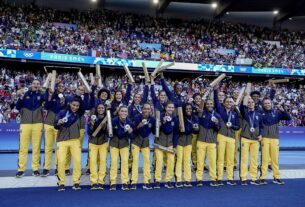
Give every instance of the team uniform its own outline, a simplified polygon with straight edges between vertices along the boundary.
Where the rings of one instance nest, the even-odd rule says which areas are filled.
[[[246,179],[247,181],[248,167],[249,152],[250,154],[250,170],[251,184],[260,184],[257,182],[258,176],[258,169],[257,171],[258,163],[259,143],[258,136],[262,136],[263,130],[262,117],[260,111],[254,109],[253,111],[249,110],[247,106],[241,105],[240,109],[242,117],[241,128],[241,149],[240,172],[240,178],[244,186]]]
[[[174,148],[174,139],[176,139],[177,133],[179,129],[179,125],[178,118],[175,116],[170,116],[172,120],[166,120],[164,121],[165,114],[164,112],[161,116],[160,137],[156,137],[155,139],[155,143],[167,148],[172,149]],[[160,188],[160,182],[162,178],[162,174],[163,156],[165,155],[167,156],[166,165],[166,178],[165,176],[166,187],[172,188],[173,187],[170,183],[171,180],[174,175],[174,157],[175,157],[173,153],[167,152],[162,151],[161,149],[155,148],[156,161],[155,178],[155,188]]]
[[[196,171],[197,167],[197,142],[199,131],[194,131],[192,134],[192,147],[191,158],[193,165],[194,170]],[[199,106],[197,105],[193,102],[192,105],[193,109],[193,113],[199,117],[199,111],[198,113]]]
[[[40,153],[41,141],[43,126],[43,113],[42,106],[45,99],[45,95],[40,92],[36,91],[34,93],[31,89],[24,94],[23,99],[19,98],[16,104],[16,109],[20,111],[21,118],[20,127],[19,151],[18,160],[18,170],[17,177],[22,177],[26,168],[28,155],[28,150],[30,142],[32,142],[32,168],[34,176],[39,176],[40,162]]]
[[[52,99],[49,99],[48,90],[47,92],[46,101],[44,107],[46,111],[47,109],[47,114],[44,122],[45,138],[45,148],[44,167],[44,171],[43,176],[46,173],[47,176],[50,169],[52,160],[53,146],[54,142],[56,146],[57,131],[54,127],[54,122],[57,114],[66,107],[67,103],[66,101],[66,97],[62,97],[64,98],[63,102],[59,97],[59,93],[54,93],[51,98]],[[57,169],[57,155],[55,151],[55,157],[54,164],[56,171]]]
[[[140,151],[142,152],[143,162],[143,166],[144,184],[143,188],[146,189],[152,189],[149,185],[151,179],[150,164],[150,146],[149,139],[150,135],[153,131],[155,129],[155,125],[156,121],[154,117],[150,116],[148,118],[144,118],[142,114],[139,114],[135,116],[134,120],[135,132],[135,136],[132,140],[131,143],[132,155],[133,159],[132,170],[131,184],[136,185],[138,181],[138,173],[139,155]],[[140,128],[136,128],[141,122],[145,122],[144,126]]]
[[[264,180],[266,179],[269,160],[270,160],[271,157],[271,162],[273,174],[276,183],[280,178],[280,174],[278,161],[279,157],[279,128],[278,123],[279,125],[280,120],[291,120],[290,116],[287,112],[278,110],[271,109],[273,110],[267,110],[263,111],[262,115],[263,129],[263,137],[261,142],[262,148],[262,160],[261,175],[260,177],[264,185]]]
[[[210,179],[211,181],[215,181],[217,180],[216,169],[217,147],[216,149],[217,139],[217,134],[221,127],[221,119],[220,115],[216,112],[215,111],[209,112],[211,111],[204,110],[202,114],[199,118],[199,133],[197,141],[197,163],[196,178],[198,187],[202,186],[203,175],[204,165],[206,157],[207,155],[208,157],[209,171]],[[216,117],[218,120],[218,124],[216,124],[212,121],[212,117]]]
[[[191,182],[191,166],[190,161],[192,149],[192,133],[199,130],[199,121],[198,117],[194,114],[190,115],[192,116],[188,116],[186,115],[184,116],[184,120],[185,132],[183,133],[179,133],[178,139],[176,144],[174,145],[177,145],[176,150],[176,156],[177,156],[175,172],[176,176],[176,187],[182,187],[182,165],[184,170],[184,175],[185,187],[191,187],[190,180]]]
[[[216,111],[220,114],[221,118],[221,127],[217,136],[218,150],[217,157],[218,155],[217,161],[217,165],[218,181],[220,185],[223,177],[224,166],[224,162],[225,156],[226,160],[227,176],[228,184],[234,184],[233,179],[234,158],[235,150],[235,133],[240,127],[239,118],[236,112],[230,110],[226,110],[224,106],[219,103],[218,96],[218,90],[214,91],[214,96]],[[231,127],[226,126],[229,123],[231,123]],[[225,155],[226,152],[226,156]]]
[[[108,142],[108,136],[106,122],[105,125],[101,129],[95,136],[93,135],[96,130],[100,124],[101,124],[105,117],[105,115],[106,114],[102,115],[95,114],[97,118],[93,122],[89,122],[87,127],[89,138],[89,154],[90,160],[89,158],[90,174],[90,182],[93,190],[96,189],[103,189],[103,187],[105,183],[106,171],[107,164]]]
[[[74,186],[72,187],[76,190],[79,190],[80,179],[81,175],[81,144],[79,139],[80,135],[81,123],[81,118],[84,112],[80,109],[78,113],[74,113],[70,109],[62,110],[56,117],[54,124],[54,128],[58,130],[57,139],[57,145],[58,167],[58,183],[60,190],[64,189],[65,182],[65,178],[66,174],[65,175],[67,155],[71,155],[73,160],[73,173],[72,178]],[[58,121],[63,118],[67,118],[67,122],[61,125],[58,125]]]
[[[154,113],[155,115],[157,110],[158,112],[159,110],[160,114],[165,113],[166,102],[163,102],[163,103],[158,99],[156,94],[155,91],[154,85],[151,85],[150,89],[151,91],[151,96],[155,112]],[[156,158],[155,153],[155,150],[153,154],[153,159],[152,164],[155,169]],[[164,165],[166,166],[166,154],[164,157],[164,163],[165,163]]]
[[[128,168],[129,146],[129,139],[132,138],[133,134],[129,134],[126,130],[126,126],[129,125],[133,130],[134,128],[132,121],[128,118],[123,122],[118,118],[120,117],[116,117],[112,119],[113,133],[113,137],[110,138],[109,146],[110,146],[111,165],[110,174],[110,178],[111,190],[115,190],[116,188],[117,178],[118,162],[118,158],[120,154],[121,168],[121,179],[123,186],[123,190],[128,190],[128,181],[129,183]]]
[[[83,113],[84,111],[89,109],[89,93],[85,93],[84,95],[80,96],[76,95],[69,97],[67,97],[67,103],[68,107],[70,103],[73,99],[78,98],[80,101],[81,99],[80,105],[80,109]],[[81,147],[82,149],[84,137],[85,132],[85,128],[86,122],[85,117],[83,114],[80,118],[80,124],[81,122],[80,129],[80,134],[79,139]],[[68,150],[66,165],[66,171],[69,171],[70,167],[71,159],[71,155]]]

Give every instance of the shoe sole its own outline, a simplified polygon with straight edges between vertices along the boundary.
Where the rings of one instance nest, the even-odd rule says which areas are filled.
[[[218,187],[218,185],[209,185],[212,187]]]
[[[16,176],[16,178],[21,178],[25,176],[23,175],[19,176]]]
[[[76,191],[82,190],[81,189],[81,188],[71,188]]]
[[[116,189],[110,189],[110,191],[116,191]]]
[[[275,184],[280,185],[284,185],[285,183],[274,182],[273,180],[274,185]]]
[[[184,185],[184,187],[188,188],[192,188],[194,186],[188,185]]]
[[[154,188],[151,188],[143,187],[144,190],[152,190]]]
[[[154,187],[154,189],[160,189],[162,187]]]
[[[175,187],[164,186],[166,187],[164,188],[172,189]]]
[[[44,174],[46,175],[42,174],[41,177],[48,177],[49,176],[49,172],[48,174]]]
[[[58,192],[62,192],[66,190],[65,189],[62,189],[58,190]]]

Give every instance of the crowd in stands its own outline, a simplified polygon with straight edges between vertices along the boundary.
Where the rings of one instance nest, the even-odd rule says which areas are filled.
[[[194,63],[235,65],[237,58],[250,59],[253,66],[259,67],[304,68],[305,60],[305,32],[280,31],[256,26],[217,21],[208,22],[204,20],[190,21],[175,19],[166,19],[108,10],[75,11],[60,11],[48,8],[42,8],[31,5],[14,7],[16,6],[0,3],[0,48],[4,48],[51,52],[84,55],[92,54],[94,50],[96,55],[106,57],[115,57],[135,59],[163,59]],[[162,48],[140,46],[140,43],[153,44],[160,44]],[[226,52],[231,49],[235,52]],[[61,23],[59,26],[53,23]],[[65,23],[71,26],[63,25]]]
[[[19,112],[14,108],[18,97],[18,90],[19,90],[25,87],[30,87],[30,84],[33,79],[38,79],[43,83],[46,77],[45,73],[29,71],[13,70],[2,68],[0,71],[0,123],[6,123],[14,121],[18,122],[19,116]],[[273,101],[275,105],[281,104],[289,113],[292,117],[292,121],[288,123],[283,120],[282,125],[297,126],[305,126],[305,98],[304,85],[297,85],[288,83],[286,84],[276,84],[276,93]],[[177,82],[181,82],[183,87],[183,93],[185,96],[185,102],[189,101],[193,94],[199,92],[209,84],[211,80],[203,76],[195,79],[184,77],[184,79],[174,80],[167,77],[167,82],[171,85],[170,89],[173,89],[173,85]],[[68,95],[73,94],[80,82],[77,73],[69,72],[59,73],[58,80],[62,80],[66,88],[65,93]],[[112,93],[118,89],[125,89],[126,87],[127,80],[126,76],[116,75],[103,76],[103,81]],[[219,90],[224,92],[228,95],[234,96],[234,92],[238,92],[247,80],[235,81],[231,79],[227,79],[222,82]],[[252,91],[256,90],[260,92],[262,98],[268,95],[271,89],[269,83],[264,81],[258,82],[252,82]],[[135,76],[136,84],[133,93],[141,92],[144,86],[144,78],[140,76]],[[155,87],[158,92],[162,87],[158,78],[155,83]],[[90,84],[90,79],[88,74],[84,74]]]

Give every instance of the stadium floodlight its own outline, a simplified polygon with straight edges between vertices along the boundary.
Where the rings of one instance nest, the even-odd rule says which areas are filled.
[[[278,10],[274,10],[273,13],[275,15],[276,15],[280,12]]]
[[[98,1],[96,0],[91,0],[91,2],[95,3],[96,2]]]
[[[159,0],[153,0],[154,5],[155,4],[158,4],[159,2]]]
[[[218,5],[218,4],[214,2],[214,3],[211,4],[211,7],[214,9],[216,9]]]
[[[290,20],[292,20],[291,16],[289,19]]]

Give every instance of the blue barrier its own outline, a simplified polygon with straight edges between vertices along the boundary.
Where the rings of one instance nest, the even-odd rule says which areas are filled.
[[[280,135],[280,147],[285,148],[291,148],[295,147],[297,148],[301,147],[305,148],[305,127],[280,127],[279,133]],[[0,151],[7,150],[18,150],[19,146],[19,124],[15,123],[9,123],[5,124],[0,124]],[[87,148],[88,144],[88,137],[86,133],[85,134],[84,143],[83,148]],[[43,140],[42,142],[42,150],[44,147],[44,145]],[[43,139],[41,139],[44,140],[44,136]]]
[[[61,62],[69,63],[86,64],[98,64],[108,66],[121,66],[127,63],[129,67],[137,67],[141,68],[143,60],[136,60],[116,58],[99,57],[95,57],[79,55],[60,54],[56,53],[42,52],[36,52],[20,50],[4,49],[0,49],[0,58],[11,58],[15,59],[36,60],[42,61]],[[252,74],[261,74],[291,76],[305,76],[305,69],[274,68],[266,67],[261,68],[257,68],[249,66],[242,66],[220,65],[205,64],[185,63],[177,62],[169,69],[178,70],[188,71],[221,72],[231,73]],[[148,68],[155,68],[160,61],[145,60]]]

